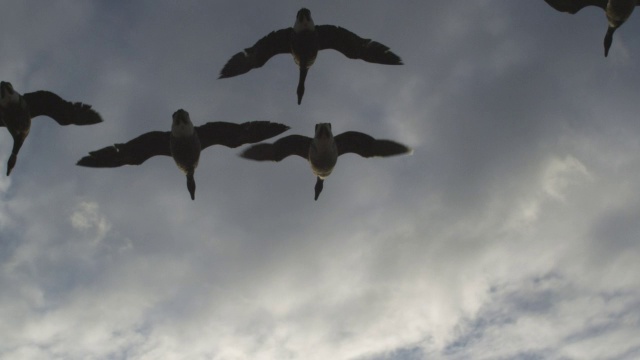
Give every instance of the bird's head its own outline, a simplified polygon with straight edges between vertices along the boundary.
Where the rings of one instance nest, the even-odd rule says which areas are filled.
[[[180,109],[173,113],[172,118],[173,119],[172,124],[172,135],[177,136],[189,136],[193,134],[194,128],[192,123],[188,112],[182,109]]]
[[[331,123],[319,123],[315,125],[315,138],[318,139],[329,139],[333,137],[333,135],[331,129]]]
[[[296,20],[294,24],[294,31],[299,32],[305,30],[314,30],[315,26],[311,16],[310,10],[305,8],[301,8],[298,12],[296,16]]]
[[[19,100],[19,95],[13,88],[12,83],[3,81],[0,84],[0,107],[6,107],[10,103],[17,103]]]

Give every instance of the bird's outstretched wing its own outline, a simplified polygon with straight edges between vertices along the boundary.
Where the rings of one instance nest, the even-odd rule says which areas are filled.
[[[253,121],[240,124],[225,122],[210,122],[195,128],[199,138],[202,150],[210,146],[218,144],[233,148],[240,146],[244,144],[260,142],[280,134],[290,128],[286,125],[265,121]]]
[[[280,161],[291,155],[296,155],[308,160],[308,154],[312,139],[308,137],[300,135],[289,135],[278,140],[272,144],[265,143],[254,145],[242,152],[240,156],[249,159],[260,161]]]
[[[97,112],[92,109],[90,105],[79,102],[72,103],[63,99],[54,93],[47,91],[38,91],[34,92],[23,94],[24,99],[28,105],[31,117],[33,118],[37,116],[44,115],[54,119],[59,125],[89,125],[102,122],[102,118]]]
[[[125,165],[139,165],[151,157],[160,155],[171,156],[170,145],[170,132],[153,131],[144,134],[126,143],[109,146],[89,153],[89,155],[84,157],[76,163],[80,166],[101,168],[106,167],[117,167]]]
[[[232,77],[243,74],[251,70],[262,66],[272,57],[278,54],[287,53],[291,52],[291,43],[292,27],[271,32],[253,45],[253,46],[235,54],[224,66],[219,75],[219,78],[225,78]]]
[[[319,49],[333,49],[340,52],[349,58],[354,59],[361,59],[368,62],[375,63],[393,65],[401,65],[402,61],[399,56],[390,51],[389,47],[370,39],[364,39],[344,28],[331,25],[318,25],[315,28],[318,33]]]
[[[559,11],[574,14],[583,8],[590,5],[597,6],[605,10],[607,5],[607,0],[546,0],[544,1],[555,9]]]
[[[374,157],[383,157],[397,155],[410,152],[410,148],[402,144],[388,140],[378,140],[366,134],[353,131],[345,132],[334,137],[338,150],[339,155],[347,153],[355,153],[365,158]]]

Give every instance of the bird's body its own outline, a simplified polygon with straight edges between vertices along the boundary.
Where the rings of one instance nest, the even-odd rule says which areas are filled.
[[[18,153],[30,131],[33,116],[45,115],[52,118],[61,125],[87,125],[99,123],[102,119],[98,113],[91,109],[91,106],[77,102],[73,103],[64,100],[52,92],[44,91],[38,91],[21,95],[15,91],[10,83],[2,81],[0,85],[0,126],[6,127],[14,141],[12,152],[8,161],[7,170],[7,176],[10,174],[17,160]]]
[[[339,155],[337,145],[332,133],[330,127],[316,125],[317,130],[316,134],[311,141],[309,148],[308,160],[314,175],[321,179],[324,179],[330,175],[337,162],[337,159]]]
[[[194,174],[199,162],[201,150],[201,146],[199,138],[196,132],[187,112],[183,110],[178,110],[174,115],[170,138],[170,149],[171,155],[179,169],[183,171],[187,178],[187,186],[193,200],[195,196],[195,183]]]
[[[605,9],[606,14],[610,27],[618,27],[622,25],[630,16],[634,10],[636,5],[636,0],[609,0]]]
[[[608,21],[608,28],[604,39],[605,57],[608,56],[609,50],[612,43],[614,31],[626,22],[633,12],[636,6],[640,6],[637,0],[544,0],[556,10],[569,13],[574,14],[586,6],[597,6],[604,10]]]
[[[171,155],[179,169],[186,173],[193,172],[198,165],[201,149],[199,139],[197,135],[185,136],[177,137],[172,134],[170,137],[170,147]]]
[[[174,117],[170,138],[170,149],[171,155],[179,168],[186,173],[193,172],[198,165],[201,150],[201,146],[199,138],[191,121],[186,111],[182,110],[182,112],[179,110]]]
[[[89,167],[106,168],[127,165],[139,165],[151,157],[160,155],[171,156],[180,170],[185,173],[187,180],[187,187],[192,199],[195,200],[195,185],[194,174],[198,165],[201,151],[210,146],[218,144],[233,148],[246,143],[252,143],[262,141],[286,131],[288,127],[284,125],[265,121],[256,121],[237,124],[222,122],[211,122],[194,128],[188,112],[181,109],[173,114],[171,132],[154,131],[143,134],[126,143],[109,146],[92,152],[78,161],[77,165]]]
[[[301,10],[298,14],[295,21],[291,35],[291,51],[295,63],[301,68],[310,68],[315,61],[319,48],[318,34],[315,28],[315,25],[310,15],[310,12]]]
[[[240,155],[244,158],[261,161],[279,161],[291,155],[296,155],[305,159],[310,163],[311,169],[316,177],[315,194],[314,199],[317,200],[323,188],[323,182],[332,172],[340,155],[347,153],[355,153],[363,157],[383,157],[397,155],[410,152],[412,150],[405,145],[389,140],[378,140],[364,133],[350,131],[333,136],[330,123],[318,123],[315,127],[315,134],[313,138],[299,135],[290,135],[282,138],[271,144],[264,143],[251,146]]]
[[[262,66],[272,57],[278,54],[291,53],[299,69],[299,80],[297,90],[298,104],[300,104],[305,91],[304,85],[308,69],[312,66],[316,59],[318,51],[326,49],[335,49],[351,59],[361,59],[368,62],[392,65],[402,65],[401,59],[386,46],[373,40],[361,38],[355,34],[343,28],[331,25],[315,25],[308,9],[299,10],[293,27],[273,31],[258,41],[253,46],[235,54],[225,65],[221,71],[219,78],[233,77]]]
[[[23,138],[21,139],[24,140],[30,132],[31,123],[31,118],[28,107],[21,95],[17,101],[7,102],[5,106],[0,107],[1,118],[4,126],[6,127],[13,137]]]

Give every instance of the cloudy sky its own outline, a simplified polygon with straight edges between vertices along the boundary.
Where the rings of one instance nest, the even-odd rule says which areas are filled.
[[[542,1],[292,1],[26,1],[4,2],[0,18],[0,77],[23,93],[47,88],[70,100],[88,102],[105,118],[101,125],[63,128],[46,118],[36,119],[10,178],[4,175],[13,140],[4,129],[0,136],[0,359],[342,359],[375,360],[461,359],[637,359],[640,355],[640,42],[640,12],[617,31],[608,59],[602,55],[606,21],[601,9],[588,8],[575,15],[559,13]],[[288,133],[312,136],[315,122],[332,122],[334,133],[352,130],[405,143],[414,149],[413,155],[367,160],[352,154],[340,158],[318,201],[313,201],[314,177],[305,161],[291,157],[279,163],[258,163],[239,158],[240,150],[216,146],[204,150],[196,176],[196,201],[190,200],[184,177],[170,158],[154,158],[137,167],[95,169],[76,167],[75,162],[89,151],[128,140],[146,131],[170,129],[171,114],[180,107],[190,112],[193,122],[269,120],[290,125]],[[273,30],[291,26],[301,6],[309,7],[317,24],[335,24],[392,47],[406,65],[386,66],[351,60],[332,50],[323,51],[309,72],[303,105],[296,105],[297,68],[289,55],[274,56],[264,67],[235,78],[216,80],[220,69],[231,56]]]

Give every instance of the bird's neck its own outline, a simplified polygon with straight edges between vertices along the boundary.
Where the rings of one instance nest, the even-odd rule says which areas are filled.
[[[171,134],[175,137],[188,137],[193,136],[194,132],[194,128],[192,123],[181,123],[179,124],[172,124]]]
[[[313,21],[314,20],[309,20],[305,19],[301,21],[296,20],[296,21],[293,28],[295,33],[299,33],[303,31],[314,31],[315,29],[315,25]]]
[[[11,105],[15,105],[19,104],[22,105],[22,99],[21,95],[17,92],[14,91],[12,94],[8,95],[8,94],[0,98],[0,107],[5,108],[6,108]]]

